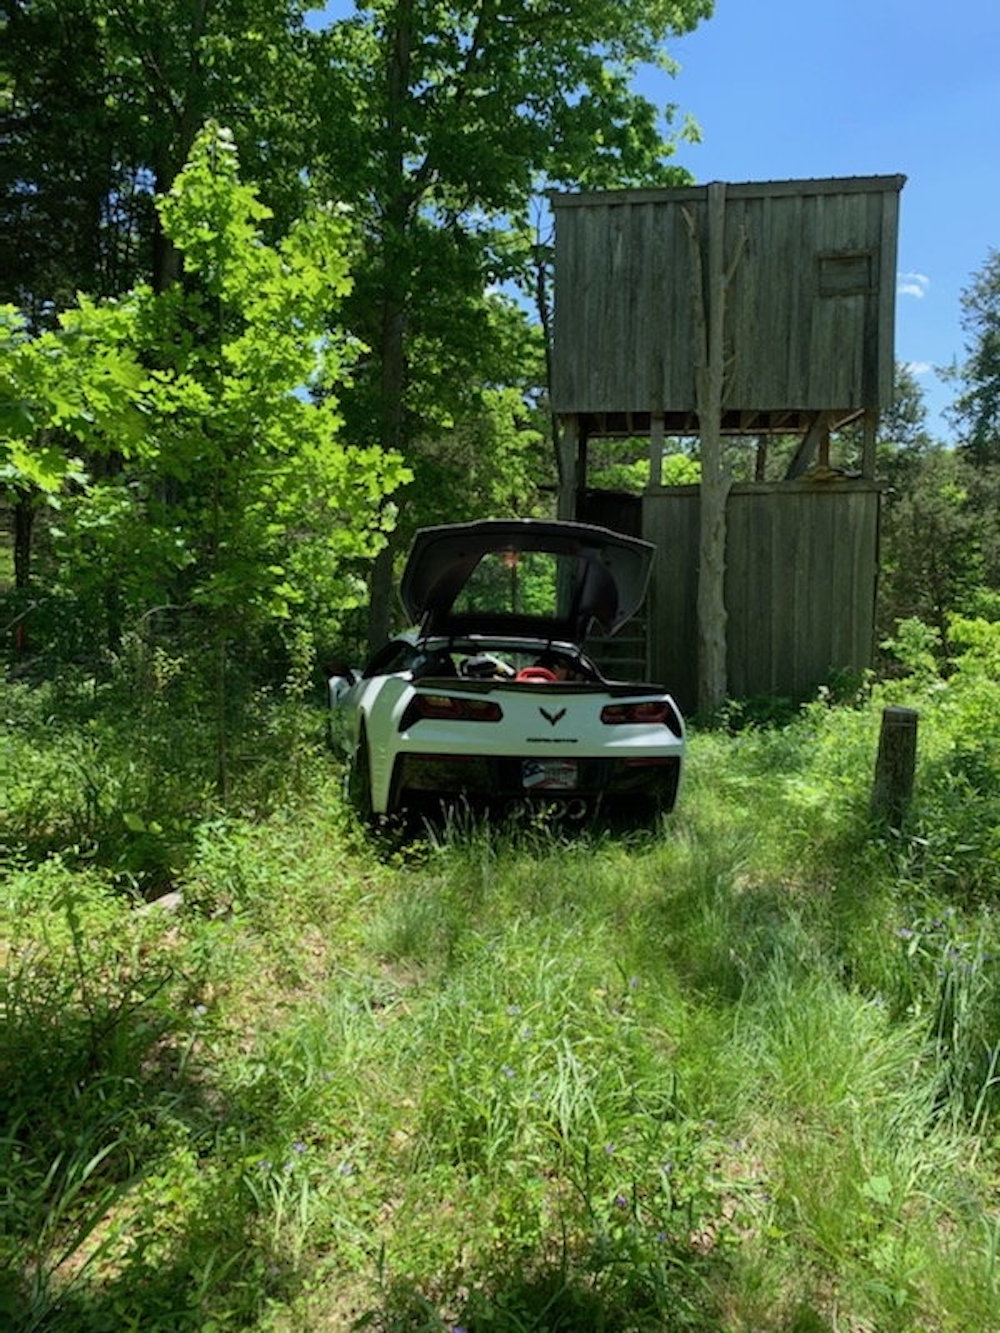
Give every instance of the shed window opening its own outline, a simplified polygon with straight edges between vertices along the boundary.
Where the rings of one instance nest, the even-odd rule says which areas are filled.
[[[854,251],[820,254],[819,259],[819,292],[821,296],[844,296],[870,293],[873,289],[873,254],[869,251],[859,252]]]

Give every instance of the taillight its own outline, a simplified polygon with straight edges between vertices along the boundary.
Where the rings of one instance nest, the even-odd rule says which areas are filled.
[[[400,730],[405,731],[416,722],[426,719],[452,721],[497,722],[503,717],[500,705],[494,701],[470,697],[418,693],[410,701],[400,722]]]
[[[679,723],[675,712],[670,703],[664,700],[649,701],[606,705],[602,710],[600,716],[601,722],[607,725],[636,724],[658,724],[667,725],[679,733]]]

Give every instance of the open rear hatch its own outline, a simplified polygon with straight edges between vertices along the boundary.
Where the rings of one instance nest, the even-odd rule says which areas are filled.
[[[639,609],[645,595],[654,547],[649,543],[593,525],[558,521],[495,519],[421,529],[414,539],[399,590],[408,617],[427,635],[511,635],[581,644],[594,624],[611,636]]]

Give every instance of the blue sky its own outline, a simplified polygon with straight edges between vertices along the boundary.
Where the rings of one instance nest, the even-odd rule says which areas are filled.
[[[954,387],[942,383],[933,369],[963,357],[964,337],[960,325],[960,293],[1000,241],[1000,4],[995,0],[956,0],[949,8],[919,0],[717,0],[714,18],[668,48],[682,68],[675,79],[645,73],[639,87],[655,103],[673,102],[700,122],[702,143],[681,146],[675,160],[689,169],[698,182],[769,180],[847,175],[904,174],[908,179],[901,196],[896,356],[917,370],[936,434],[949,435],[938,414],[954,397]]]

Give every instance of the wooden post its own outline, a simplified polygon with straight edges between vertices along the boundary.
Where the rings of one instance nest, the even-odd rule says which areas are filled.
[[[665,423],[663,414],[654,413],[651,417],[650,440],[650,475],[649,482],[650,488],[659,488],[662,482],[662,462],[665,434]]]
[[[870,808],[871,818],[896,829],[900,828],[913,791],[916,764],[918,711],[905,707],[891,706],[883,710],[879,744]]]
[[[742,253],[745,237],[742,233],[727,270],[725,240],[726,186],[720,182],[708,185],[704,227],[707,262],[703,263],[701,238],[694,213],[687,208],[682,210],[690,241],[692,314],[695,352],[695,396],[700,446],[701,476],[699,491],[699,556],[697,606],[698,711],[708,718],[723,704],[727,691],[727,633],[725,592],[726,511],[731,479],[725,463],[722,436],[722,416],[725,381],[725,327],[727,290]]]
[[[760,483],[766,481],[766,473],[768,453],[768,436],[762,432],[757,439],[755,459],[754,481]]]
[[[876,449],[879,413],[875,409],[867,409],[864,414],[863,421],[862,476],[866,479],[874,479],[876,470]]]
[[[579,420],[579,425],[577,437],[577,451],[575,485],[575,491],[573,501],[573,518],[579,518],[585,503],[585,498],[588,485],[589,469],[588,457],[589,447],[589,432],[583,420]]]
[[[557,499],[557,518],[562,519],[574,519],[576,515],[576,506],[578,483],[578,458],[580,433],[578,416],[574,413],[561,418],[558,447],[559,477],[559,489]]]

